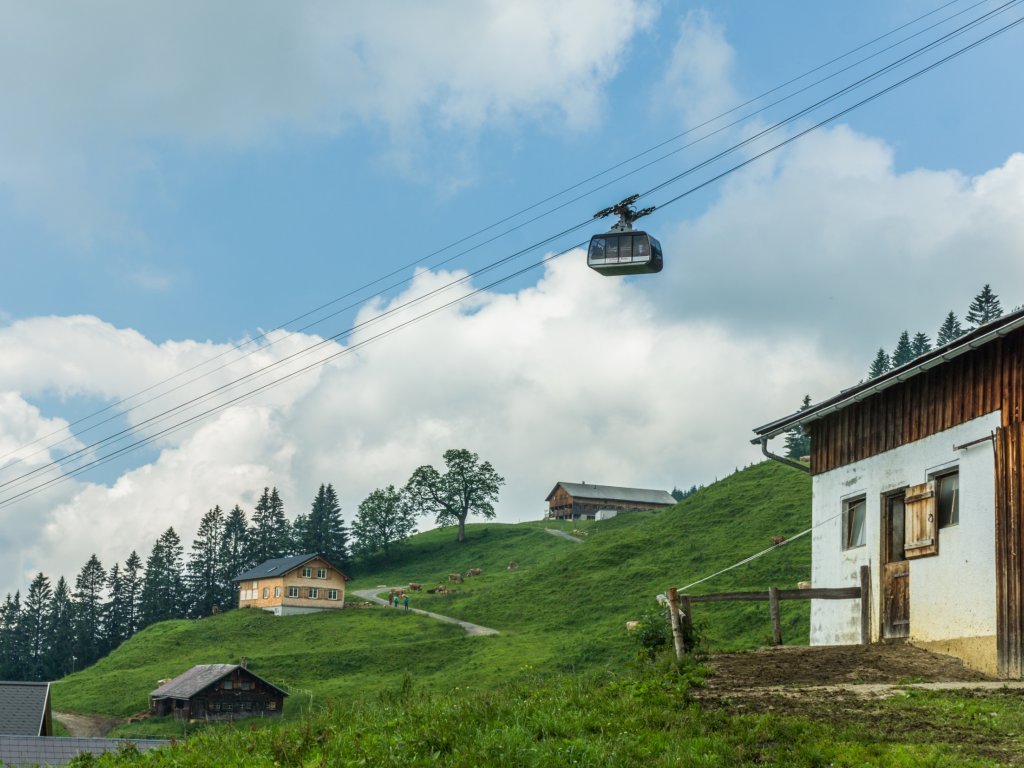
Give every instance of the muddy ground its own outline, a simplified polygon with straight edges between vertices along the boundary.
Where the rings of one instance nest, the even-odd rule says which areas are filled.
[[[1019,682],[1008,687],[964,666],[958,660],[902,644],[875,644],[867,646],[765,648],[755,652],[711,656],[706,663],[712,671],[704,688],[694,692],[694,697],[707,709],[723,709],[732,714],[772,714],[824,721],[838,728],[851,727],[881,742],[947,744],[950,752],[964,754],[1002,765],[1024,765],[1024,734],[1019,733],[1019,713],[1024,712],[1024,690]],[[922,688],[944,691],[938,695],[957,697],[959,715],[952,717],[949,709],[918,693]],[[997,697],[1003,702],[997,708],[971,706]],[[963,683],[978,683],[982,688],[960,688]]]

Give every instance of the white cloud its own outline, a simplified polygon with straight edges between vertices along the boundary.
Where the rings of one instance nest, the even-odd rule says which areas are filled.
[[[252,2],[141,4],[122,2],[45,2],[0,4],[0,188],[7,187],[24,210],[44,214],[85,240],[110,227],[131,231],[114,204],[140,175],[160,176],[157,155],[148,149],[156,141],[185,146],[248,147],[272,141],[282,134],[338,135],[353,121],[364,121],[390,131],[398,149],[426,131],[474,133],[486,125],[518,120],[555,118],[571,126],[590,125],[599,111],[603,86],[616,73],[628,41],[654,18],[651,0],[572,0],[554,5],[536,0],[518,2],[340,3],[317,0],[302,3]]]

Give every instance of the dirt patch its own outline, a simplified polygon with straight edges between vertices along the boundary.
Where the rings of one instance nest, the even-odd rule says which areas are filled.
[[[82,737],[103,737],[112,729],[121,722],[118,718],[99,715],[88,715],[53,711],[53,717],[61,723],[68,731],[71,736]]]

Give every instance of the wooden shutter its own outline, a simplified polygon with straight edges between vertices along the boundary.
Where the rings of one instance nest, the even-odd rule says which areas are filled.
[[[907,488],[905,498],[905,556],[908,560],[938,554],[938,529],[935,482],[929,482]]]

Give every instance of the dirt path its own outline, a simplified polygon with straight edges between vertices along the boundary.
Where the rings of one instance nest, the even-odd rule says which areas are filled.
[[[455,618],[424,610],[410,607],[408,611],[460,626],[469,634],[487,636],[499,634],[498,630],[475,624]],[[392,587],[385,587],[354,591],[353,594],[381,605],[387,605],[387,600],[378,596],[381,591],[393,589]],[[403,607],[395,610],[404,610]]]
[[[54,711],[52,716],[65,727],[71,736],[82,737],[101,737],[106,735],[110,730],[121,722],[118,718],[99,715],[88,715]]]
[[[557,529],[545,528],[544,530],[550,534],[573,542],[583,544],[584,540],[563,531]]]

